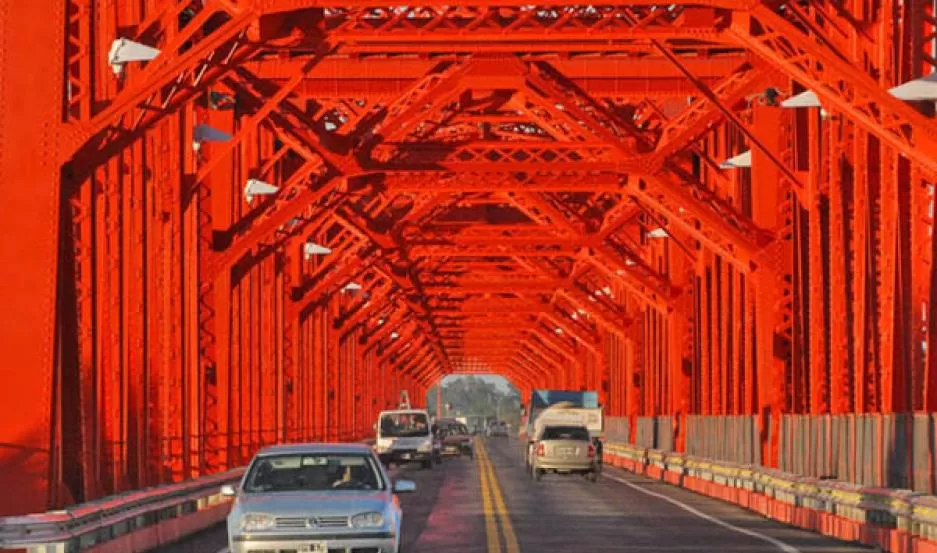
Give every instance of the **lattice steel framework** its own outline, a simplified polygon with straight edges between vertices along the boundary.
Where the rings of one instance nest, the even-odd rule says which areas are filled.
[[[935,9],[931,0],[709,0],[590,5],[505,0],[389,6],[367,0],[154,0],[129,2],[34,0],[0,5],[0,188],[3,385],[0,395],[0,512],[29,511],[241,465],[260,445],[283,440],[352,439],[366,435],[378,410],[394,404],[403,388],[416,400],[444,374],[497,371],[526,393],[535,388],[597,389],[609,413],[620,416],[673,415],[680,449],[686,414],[759,414],[765,462],[777,462],[772,422],[781,413],[900,412],[937,409],[934,206],[937,141],[933,102],[899,101],[888,89],[935,71]],[[115,39],[159,49],[149,62],[115,58]],[[780,103],[807,90],[819,99],[813,107],[785,110]],[[721,163],[749,150],[751,161],[726,170]]]

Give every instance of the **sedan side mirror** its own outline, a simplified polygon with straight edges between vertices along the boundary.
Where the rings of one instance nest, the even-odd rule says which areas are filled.
[[[394,482],[393,489],[394,493],[412,493],[416,491],[416,485],[413,481],[405,480],[398,480]]]
[[[232,497],[236,496],[236,491],[233,485],[223,485],[220,491],[221,495],[227,497]]]

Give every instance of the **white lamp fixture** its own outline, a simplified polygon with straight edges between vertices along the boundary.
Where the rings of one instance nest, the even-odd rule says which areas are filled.
[[[209,142],[229,142],[233,137],[229,134],[214,128],[206,124],[201,124],[196,126],[193,133],[193,149],[196,151],[200,150],[202,143]]]
[[[123,74],[125,63],[132,62],[149,61],[156,58],[161,52],[160,50],[125,38],[118,38],[113,42],[108,55],[108,62],[117,76]]]
[[[355,282],[348,282],[342,289],[343,292],[356,292],[362,290],[362,286]]]
[[[646,234],[647,238],[665,238],[669,236],[666,230],[662,228],[658,228],[650,231]]]
[[[912,80],[889,90],[890,94],[899,99],[906,101],[937,101],[937,71],[927,76]]]
[[[750,149],[737,155],[727,160],[718,166],[720,169],[749,168],[752,166],[752,153]]]
[[[331,249],[313,242],[306,242],[304,245],[304,255],[307,260],[314,256],[319,255],[327,255],[333,252]]]
[[[262,196],[275,194],[279,191],[279,187],[276,186],[258,179],[249,179],[246,184],[244,190],[245,199],[249,202],[251,202],[255,196]]]
[[[801,108],[814,108],[821,107],[821,104],[817,95],[812,91],[808,90],[791,97],[781,102],[781,107],[790,109]]]
[[[555,334],[559,334],[558,335],[563,333],[563,331],[561,328],[557,327],[554,330]]]
[[[392,331],[390,335],[391,339],[394,340],[398,339],[400,335],[399,334],[397,331]]]

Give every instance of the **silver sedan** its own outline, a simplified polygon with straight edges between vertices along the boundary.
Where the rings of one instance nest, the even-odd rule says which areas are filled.
[[[386,471],[368,446],[355,444],[302,444],[270,447],[259,452],[250,465],[238,487],[227,486],[222,489],[222,494],[234,496],[235,500],[227,520],[230,553],[274,552],[307,553],[399,553],[402,514],[394,493],[415,492],[415,483],[402,480],[392,483]]]
[[[581,474],[595,483],[602,466],[598,461],[596,448],[587,429],[582,426],[545,426],[530,451],[530,456],[527,463],[531,477],[540,480],[545,473],[549,472],[559,474]]]

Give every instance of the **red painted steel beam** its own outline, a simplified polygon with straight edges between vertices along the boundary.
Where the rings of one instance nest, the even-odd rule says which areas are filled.
[[[0,253],[7,262],[0,264],[0,292],[5,314],[0,320],[0,339],[5,357],[0,372],[4,384],[0,397],[3,416],[0,425],[0,465],[4,468],[0,486],[7,492],[0,500],[0,514],[13,514],[26,511],[43,511],[46,505],[68,501],[59,496],[58,482],[63,478],[55,464],[60,457],[62,442],[48,440],[59,423],[49,407],[60,394],[78,394],[77,382],[65,383],[52,375],[57,363],[74,372],[78,359],[57,359],[55,336],[75,346],[74,331],[65,309],[74,314],[75,305],[68,307],[57,291],[58,248],[62,182],[57,160],[67,153],[57,136],[62,132],[61,106],[47,99],[63,96],[65,86],[61,64],[66,55],[61,37],[66,17],[63,3],[38,1],[15,10],[23,20],[16,23],[9,14],[0,14],[0,29],[5,45],[0,54],[0,78],[7,82],[0,93],[0,187],[6,199],[0,206],[0,217],[10,232],[0,243]],[[46,45],[43,56],[33,56],[36,40]],[[80,449],[80,444],[72,442],[71,447]],[[10,76],[17,75],[15,84]]]
[[[23,138],[0,149],[0,175],[15,208],[6,257],[19,261],[0,296],[18,321],[5,335],[11,355],[32,343],[7,414],[3,441],[28,448],[32,480],[5,484],[34,487],[21,494],[50,507],[230,468],[273,441],[359,439],[378,409],[396,402],[402,388],[418,396],[445,373],[501,372],[523,387],[597,388],[610,414],[672,421],[677,450],[717,439],[689,425],[689,416],[753,415],[763,461],[787,469],[779,420],[787,414],[908,413],[937,405],[933,310],[935,134],[930,106],[894,99],[888,89],[934,70],[934,11],[907,0],[891,0],[879,11],[853,3],[675,2],[644,1],[605,7],[498,2],[394,8],[362,2],[340,5],[295,0],[192,2],[168,0],[91,7],[76,0],[41,14],[19,9],[15,25],[0,19],[14,53],[0,53],[5,80],[0,136]],[[126,64],[119,78],[103,59],[120,36],[161,49],[156,60]],[[817,93],[824,110],[783,110],[776,104],[805,87]],[[248,178],[270,182],[280,190],[247,202],[242,196]],[[200,123],[232,137],[192,147]],[[28,33],[62,48],[22,56]],[[751,149],[752,167],[721,169],[721,161]],[[0,452],[0,468],[18,475],[13,456]],[[307,241],[328,247],[332,253],[305,256]],[[810,467],[828,462],[805,450]],[[24,173],[39,186],[18,187]],[[352,280],[363,289],[341,291]],[[40,398],[22,409],[22,397]]]

